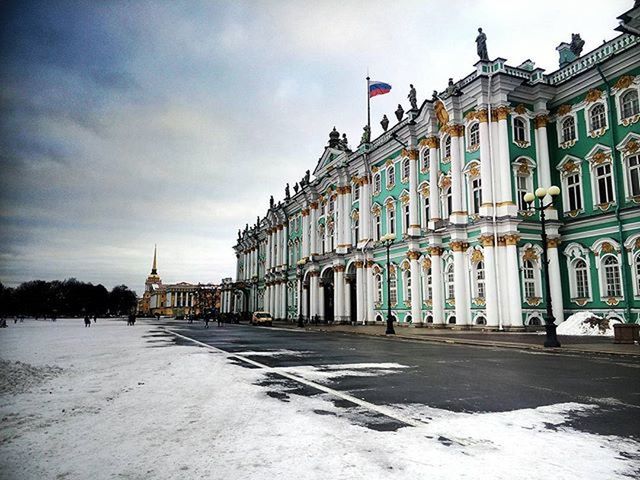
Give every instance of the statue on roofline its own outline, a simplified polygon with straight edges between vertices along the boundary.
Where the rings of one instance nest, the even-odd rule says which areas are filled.
[[[270,206],[271,210],[273,208],[275,203],[273,195],[271,195],[270,198]]]
[[[347,137],[345,132],[342,134],[342,138],[340,142],[340,149],[346,151],[350,150],[349,149]]]
[[[367,125],[366,124],[363,128],[363,133],[361,139],[361,144],[366,144],[370,143],[370,127]]]
[[[399,105],[398,103],[398,107],[395,113],[396,116],[398,121],[401,121],[403,117],[404,113],[404,110],[400,103]]]
[[[417,93],[415,88],[414,88],[413,84],[410,84],[410,91],[408,95],[408,97],[411,107],[412,110],[416,110],[418,109],[417,104]]]
[[[297,194],[299,189],[299,185],[297,181],[294,185],[293,190],[294,188],[294,193]]]
[[[487,38],[485,33],[484,35],[482,28],[478,28],[479,33],[476,39],[477,47],[477,53],[480,59],[480,60],[487,61],[489,60],[487,46]]]
[[[310,180],[310,170],[306,170],[305,177],[305,184],[308,185]]]
[[[389,121],[386,115],[385,113],[380,123],[385,133],[387,131],[389,123]]]
[[[290,190],[289,183],[286,183],[285,190],[285,198],[288,199],[290,198]]]
[[[570,47],[571,52],[577,57],[579,57],[580,56],[584,46],[585,42],[586,41],[582,40],[580,34],[573,34],[572,32],[572,37]]]

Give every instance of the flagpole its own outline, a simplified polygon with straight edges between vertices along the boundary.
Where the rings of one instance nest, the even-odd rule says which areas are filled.
[[[370,121],[370,100],[369,85],[370,77],[368,76],[366,77],[367,83],[367,125],[369,129],[369,132],[371,132]]]

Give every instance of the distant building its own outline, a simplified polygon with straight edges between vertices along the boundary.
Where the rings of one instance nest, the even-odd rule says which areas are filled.
[[[584,43],[578,34],[558,46],[560,69],[547,73],[529,60],[512,67],[504,58],[480,59],[469,74],[406,112],[399,106],[394,126],[384,117],[382,134],[370,139],[366,126],[361,143],[352,150],[334,127],[313,173],[308,173],[280,203],[271,198],[269,210],[255,225],[238,232],[235,281],[224,281],[223,312],[265,310],[278,319],[313,318],[335,322],[382,323],[389,307],[396,322],[412,326],[499,328],[515,330],[542,324],[549,297],[558,323],[571,314],[584,310],[628,322],[640,322],[640,2],[620,17],[623,34],[583,54]],[[546,292],[540,216],[529,208],[525,194],[555,185],[562,191],[546,214],[550,296]],[[389,265],[381,238],[392,241]]]
[[[220,308],[220,296],[218,284],[194,284],[183,282],[172,284],[163,284],[157,272],[157,252],[154,247],[154,256],[151,272],[145,282],[145,290],[138,304],[138,314],[146,316],[158,316],[181,317],[189,315],[201,315],[207,310]]]

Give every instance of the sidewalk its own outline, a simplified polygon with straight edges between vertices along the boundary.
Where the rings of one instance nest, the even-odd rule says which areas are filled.
[[[539,333],[533,332],[526,333],[520,332],[500,332],[423,328],[394,326],[395,336],[385,336],[386,325],[305,325],[304,330],[309,331],[334,332],[393,338],[405,340],[493,347],[522,349],[553,353],[592,354],[618,355],[630,358],[640,358],[640,344],[613,344],[613,337],[575,336],[558,336],[562,348],[545,348],[543,345],[545,338],[544,332]],[[296,323],[276,321],[273,326],[284,328],[299,329]]]

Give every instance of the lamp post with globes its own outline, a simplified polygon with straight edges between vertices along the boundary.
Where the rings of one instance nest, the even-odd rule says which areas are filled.
[[[303,279],[303,274],[305,261],[306,260],[302,259],[297,262],[297,274],[299,281],[299,288],[297,305],[298,309],[298,322],[297,326],[303,329],[304,325],[303,321],[302,304],[302,299],[303,285],[302,287]]]
[[[386,329],[385,334],[396,334],[393,326],[393,319],[391,315],[390,283],[390,247],[393,243],[396,236],[392,233],[388,233],[380,238],[380,243],[386,247],[386,256],[387,278],[387,325]]]
[[[545,287],[546,313],[545,323],[546,337],[544,344],[545,347],[560,347],[561,345],[557,338],[555,320],[552,309],[552,302],[549,277],[549,267],[545,210],[553,205],[555,199],[560,193],[560,188],[556,186],[552,186],[547,189],[541,187],[535,190],[535,194],[530,192],[525,194],[524,199],[530,210],[540,212],[542,246],[542,258]],[[552,198],[546,205],[544,202],[544,198],[547,194]],[[539,203],[538,207],[534,203],[537,196]]]

